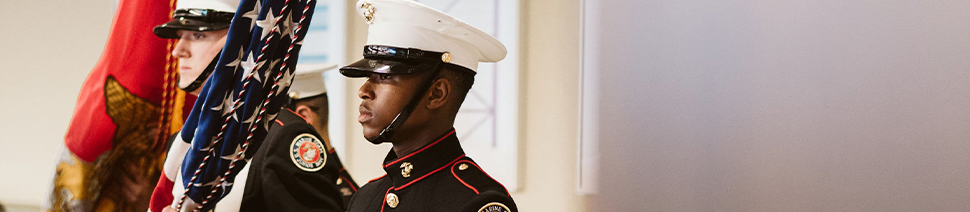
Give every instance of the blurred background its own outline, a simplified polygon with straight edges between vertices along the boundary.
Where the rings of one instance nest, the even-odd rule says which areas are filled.
[[[970,1],[828,0],[759,1],[747,0],[457,0],[426,2],[450,14],[482,13],[490,16],[468,17],[471,23],[501,38],[511,50],[506,62],[493,67],[498,76],[480,75],[474,89],[492,88],[494,119],[489,120],[496,149],[476,153],[491,165],[483,167],[510,187],[521,211],[970,211],[970,70]],[[10,211],[37,211],[45,197],[82,82],[97,61],[105,43],[117,2],[110,0],[57,2],[0,0],[0,74],[0,109],[5,120],[0,123],[0,200]],[[331,136],[349,171],[361,183],[383,174],[379,166],[390,145],[372,145],[364,140],[356,123],[359,79],[345,79],[333,72],[326,74],[333,106]],[[342,64],[360,59],[367,26],[350,7],[357,1],[322,1],[329,16],[313,20],[328,27],[320,36],[331,40],[320,46],[327,58],[305,56],[307,61],[320,60]],[[459,131],[473,131],[474,125],[456,126]],[[502,157],[488,158],[489,151],[498,151]],[[481,149],[472,141],[464,148]],[[458,119],[475,120],[470,114]]]

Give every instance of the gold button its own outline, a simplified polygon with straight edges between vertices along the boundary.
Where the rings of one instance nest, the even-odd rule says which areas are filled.
[[[448,63],[451,61],[452,57],[450,53],[446,52],[442,54],[441,58],[443,62]]]
[[[410,172],[412,171],[413,167],[413,165],[412,164],[408,162],[405,162],[401,164],[400,167],[402,169],[401,173],[403,177],[407,178],[410,177]]]
[[[298,99],[299,97],[299,93],[294,91],[295,92],[291,92],[288,94],[291,99]]]
[[[459,165],[459,170],[466,170],[468,167],[468,165],[464,163],[463,163]]]
[[[340,178],[338,178],[336,182],[337,186],[338,185],[342,184],[342,179]]]
[[[395,207],[399,204],[399,200],[397,195],[393,193],[388,193],[386,197],[386,202],[390,208],[397,208]]]

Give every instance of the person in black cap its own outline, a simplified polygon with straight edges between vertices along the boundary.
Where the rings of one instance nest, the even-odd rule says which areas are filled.
[[[239,0],[179,0],[172,21],[156,26],[153,30],[158,37],[169,39],[179,39],[171,55],[179,59],[179,88],[194,95],[198,96],[204,83],[212,72],[217,61],[218,56],[226,41],[227,33]]]
[[[178,87],[193,96],[199,96],[202,87],[214,69],[221,49],[225,46],[228,30],[240,0],[181,0],[176,2],[176,9],[173,14],[173,19],[152,29],[156,36],[168,39],[178,39],[177,43],[172,52],[172,56],[178,59],[178,66],[179,76]],[[162,174],[151,196],[149,210],[155,212],[166,210],[175,210],[171,207],[174,196],[173,191],[180,187],[175,185],[179,168],[190,145],[188,141],[183,141],[177,133],[169,139],[169,147]]]
[[[368,79],[360,88],[358,94],[362,100],[358,120],[362,125],[364,138],[375,144],[389,142],[394,145],[385,158],[383,166],[386,174],[364,185],[352,199],[348,208],[349,212],[375,211],[518,211],[508,190],[500,183],[490,177],[470,158],[465,155],[453,128],[456,115],[473,82],[479,62],[495,62],[504,58],[507,52],[503,44],[491,36],[465,23],[439,11],[412,1],[388,0],[359,0],[356,6],[357,11],[370,26],[363,59],[341,68],[341,73],[348,77],[363,77]]]
[[[217,203],[213,211],[345,211],[346,200],[357,190],[357,185],[344,169],[336,154],[308,119],[293,111],[284,109],[280,111],[273,123],[267,123],[268,132],[261,148],[252,153],[252,160],[238,173],[233,190]],[[178,0],[173,20],[152,29],[158,37],[180,40],[171,54],[179,60],[180,88],[194,95],[198,95],[215,66],[220,51],[225,44],[227,33],[239,0]],[[175,135],[166,159],[164,172],[152,195],[150,210],[155,211],[174,211],[184,191],[180,170],[185,155],[191,144],[182,140],[180,135]],[[319,105],[317,101],[309,101],[321,96],[326,100],[325,90],[321,73],[326,67],[310,67],[303,65],[297,67],[291,94],[294,109],[300,110],[301,106]],[[181,209],[196,208],[191,205]]]

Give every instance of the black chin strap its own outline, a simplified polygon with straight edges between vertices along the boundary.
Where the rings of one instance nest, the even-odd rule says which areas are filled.
[[[221,55],[221,50],[217,55],[194,81],[186,87],[184,88],[179,88],[182,90],[187,92],[191,92],[196,90],[200,88],[208,77],[209,77],[214,70],[219,58],[219,55]],[[181,81],[181,78],[178,80]]]
[[[389,140],[393,135],[395,130],[401,126],[412,113],[422,98],[427,92],[443,68],[445,63],[439,61],[434,67],[431,76],[425,82],[423,86],[419,88],[418,92],[413,96],[409,102],[387,127],[386,126],[377,137],[371,138],[365,138],[370,142],[374,144],[378,144],[391,141]]]

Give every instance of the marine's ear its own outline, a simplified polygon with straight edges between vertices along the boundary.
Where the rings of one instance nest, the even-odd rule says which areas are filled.
[[[446,105],[448,101],[450,101],[452,89],[451,82],[446,78],[442,77],[435,80],[430,87],[427,96],[429,102],[426,108],[432,110],[438,109]]]
[[[315,120],[317,120],[317,116],[309,106],[305,105],[297,104],[299,105],[296,105],[293,112],[294,112],[303,117],[307,119],[308,122],[312,125],[316,126]]]

